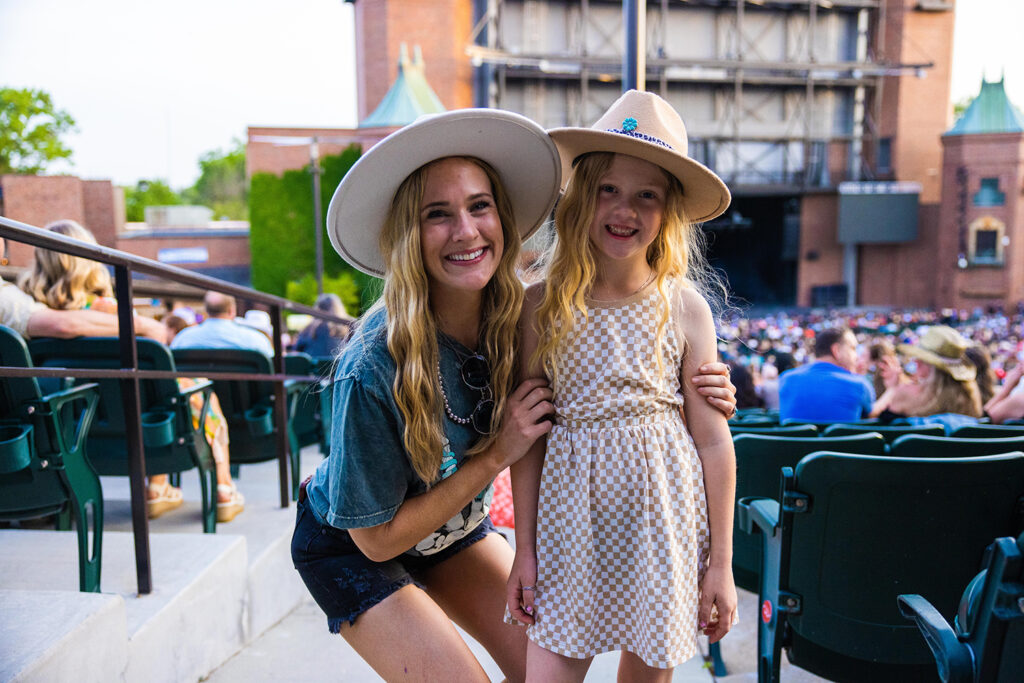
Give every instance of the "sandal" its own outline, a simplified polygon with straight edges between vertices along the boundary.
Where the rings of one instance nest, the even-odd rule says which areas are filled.
[[[244,497],[237,489],[233,482],[230,484],[217,484],[218,499],[216,510],[218,523],[224,523],[229,522],[235,518],[244,508]],[[230,495],[230,500],[223,502],[219,499],[221,495]]]
[[[165,483],[162,487],[155,487],[151,485],[147,487],[147,515],[149,519],[153,519],[157,518],[166,512],[180,507],[183,503],[183,495],[181,489],[170,485],[169,483]]]

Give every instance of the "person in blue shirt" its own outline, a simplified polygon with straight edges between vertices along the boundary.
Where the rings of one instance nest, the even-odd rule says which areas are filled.
[[[243,349],[250,349],[259,351],[269,356],[273,356],[273,346],[267,336],[255,329],[235,321],[237,306],[234,298],[221,292],[209,291],[204,297],[204,307],[208,317],[200,324],[182,329],[171,342],[170,348]]]
[[[863,376],[855,373],[858,357],[856,338],[848,328],[827,328],[816,335],[814,348],[815,362],[786,371],[780,375],[779,396],[780,420],[794,419],[815,422],[838,422],[856,420],[866,417],[871,413],[875,397],[873,388]]]
[[[472,108],[423,117],[376,144],[348,172],[332,198],[327,223],[332,244],[347,262],[365,273],[384,278],[382,297],[360,320],[338,358],[333,393],[331,452],[301,489],[291,550],[294,566],[327,618],[329,631],[340,634],[383,679],[487,681],[487,675],[451,622],[458,624],[487,650],[509,681],[525,679],[526,631],[503,622],[505,587],[515,554],[488,517],[494,478],[551,428],[552,392],[542,378],[515,384],[519,318],[524,294],[517,273],[520,246],[548,217],[560,189],[560,164],[554,145],[541,127],[516,113]],[[735,402],[724,364],[709,364],[702,391],[722,412],[731,413]]]

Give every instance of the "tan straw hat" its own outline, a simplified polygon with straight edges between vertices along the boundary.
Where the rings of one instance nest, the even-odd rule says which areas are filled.
[[[688,157],[688,140],[685,126],[679,115],[669,103],[653,93],[630,90],[622,95],[591,128],[570,127],[553,129],[548,131],[558,148],[562,162],[563,182],[567,181],[573,164],[580,155],[592,152],[609,152],[630,155],[656,164],[677,178],[683,186],[683,209],[688,219],[694,222],[706,221],[721,215],[727,208],[731,199],[730,192],[722,180],[710,170]]]
[[[557,198],[560,185],[560,167],[557,152],[547,133],[532,120],[511,112],[492,109],[463,109],[422,117],[378,142],[353,165],[335,191],[328,210],[327,227],[332,245],[347,262],[364,273],[376,276],[384,276],[385,265],[378,241],[389,209],[400,184],[413,172],[431,161],[451,156],[469,156],[483,160],[496,170],[511,201],[517,229],[524,241],[547,219]]]
[[[976,367],[964,356],[969,343],[955,330],[947,326],[940,325],[929,327],[921,337],[917,345],[902,344],[897,347],[900,353],[917,358],[945,372],[958,381],[968,381],[976,378]]]

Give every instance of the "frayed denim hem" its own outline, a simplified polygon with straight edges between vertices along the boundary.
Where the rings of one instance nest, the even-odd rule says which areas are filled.
[[[423,589],[422,585],[408,577],[404,577],[389,584],[385,590],[379,591],[375,594],[360,601],[359,605],[350,611],[347,616],[337,617],[328,617],[328,627],[331,634],[339,634],[342,626],[347,622],[349,626],[354,625],[359,616],[368,611],[391,595],[407,585],[412,584]]]

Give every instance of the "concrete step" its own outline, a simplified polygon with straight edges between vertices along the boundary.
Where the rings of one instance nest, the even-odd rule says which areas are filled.
[[[193,473],[183,474],[184,506],[149,522],[153,591],[146,595],[138,595],[127,479],[103,477],[105,511],[100,594],[79,594],[76,533],[45,530],[0,529],[0,590],[11,599],[0,599],[0,680],[57,680],[138,681],[188,681],[204,677],[295,609],[309,595],[292,566],[289,549],[295,508],[280,508],[276,462],[243,467],[238,486],[246,495],[246,509],[229,524],[218,525],[217,534],[201,534],[198,477]],[[303,469],[310,473],[320,459],[316,449],[303,453]],[[95,668],[82,665],[93,660],[100,662]]]

